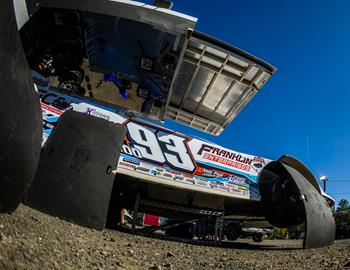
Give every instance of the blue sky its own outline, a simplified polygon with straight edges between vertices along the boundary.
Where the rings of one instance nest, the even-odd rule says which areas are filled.
[[[181,132],[198,136],[238,151],[274,159],[278,158],[283,154],[292,155],[304,162],[318,178],[322,175],[328,175],[327,192],[338,201],[342,198],[350,199],[350,107],[350,1],[301,0],[291,1],[276,0],[262,1],[258,0],[246,1],[195,1],[175,0],[173,9],[199,18],[196,29],[206,33],[244,50],[270,63],[279,69],[273,77],[219,137],[212,136],[167,122],[166,126]]]

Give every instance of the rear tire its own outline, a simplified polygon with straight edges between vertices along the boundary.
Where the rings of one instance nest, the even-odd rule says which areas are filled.
[[[30,185],[38,165],[41,147],[42,135],[42,117],[38,93],[35,92],[31,75],[23,50],[16,23],[16,19],[12,0],[6,0],[1,2],[0,15],[0,57],[1,61],[0,74],[0,87],[1,91],[0,104],[0,181],[0,212],[14,212],[22,200],[25,193]]]
[[[263,240],[264,235],[262,234],[254,234],[252,237],[253,241],[256,242],[262,242]]]

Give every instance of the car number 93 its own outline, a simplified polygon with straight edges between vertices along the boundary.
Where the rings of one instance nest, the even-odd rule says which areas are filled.
[[[128,133],[127,135],[131,142],[133,149],[138,149],[135,151],[129,151],[129,154],[133,155],[133,152],[137,152],[136,158],[141,154],[143,160],[150,161],[162,165],[166,164],[171,167],[178,170],[192,173],[196,167],[187,145],[188,138],[163,130],[158,129],[154,127],[149,127],[143,126],[134,122],[128,122],[127,125]]]

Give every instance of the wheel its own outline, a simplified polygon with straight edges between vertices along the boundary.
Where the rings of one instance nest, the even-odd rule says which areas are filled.
[[[263,236],[265,235],[261,234],[253,234],[252,238],[254,242],[262,242],[263,240]]]
[[[36,171],[40,155],[42,136],[42,114],[40,106],[39,97],[34,89],[33,83],[29,69],[23,50],[17,27],[13,5],[14,1],[7,0],[1,2],[0,15],[0,57],[1,61],[0,74],[0,86],[1,90],[0,105],[0,162],[1,166],[0,175],[0,212],[13,212],[21,202],[26,191],[29,187]]]
[[[226,236],[227,240],[234,241],[238,239],[240,235],[238,231],[234,229],[230,229],[226,234]]]
[[[229,221],[225,223],[225,228],[224,232],[226,236],[227,240],[234,241],[238,239],[242,234],[242,224],[241,222],[233,221]]]

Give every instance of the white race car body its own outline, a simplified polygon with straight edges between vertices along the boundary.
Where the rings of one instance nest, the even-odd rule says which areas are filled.
[[[210,193],[222,196],[259,201],[260,197],[257,181],[260,172],[271,160],[234,151],[206,141],[181,134],[146,121],[142,119],[124,117],[125,113],[121,112],[116,108],[101,105],[90,100],[43,88],[37,85],[40,96],[43,115],[43,145],[51,133],[59,118],[67,110],[72,110],[117,123],[127,125],[127,134],[121,152],[116,172],[120,174],[129,175],[138,179],[164,185],[201,192]]]

